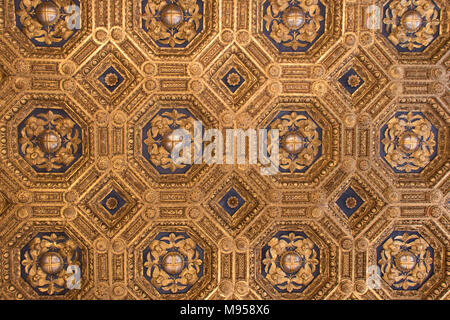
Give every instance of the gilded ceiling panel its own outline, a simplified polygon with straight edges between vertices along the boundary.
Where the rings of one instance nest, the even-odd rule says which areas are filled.
[[[441,0],[0,0],[0,299],[449,299],[450,173],[450,61],[449,2]]]

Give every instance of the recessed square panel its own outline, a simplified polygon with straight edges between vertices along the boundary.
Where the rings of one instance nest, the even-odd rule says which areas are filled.
[[[112,190],[101,202],[102,206],[112,215],[113,215],[123,207],[126,203],[126,201],[114,190]]]
[[[234,188],[231,188],[219,202],[219,203],[224,210],[232,216],[242,207],[245,202],[245,201],[240,195]]]
[[[350,187],[348,187],[344,193],[340,196],[336,203],[343,212],[349,217],[359,209],[364,202],[358,194]]]
[[[123,76],[112,66],[111,65],[98,79],[105,87],[107,89],[112,93],[113,92],[119,87],[124,80]]]
[[[352,67],[348,72],[347,72],[338,80],[342,85],[349,93],[353,95],[364,83],[364,81]]]
[[[242,85],[245,81],[245,80],[239,73],[235,68],[231,68],[230,70],[222,79],[223,82],[232,93],[235,93]]]

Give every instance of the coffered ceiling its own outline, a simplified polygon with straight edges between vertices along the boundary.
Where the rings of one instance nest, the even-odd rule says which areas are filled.
[[[450,73],[449,2],[444,0],[88,0],[0,0],[0,299],[448,299],[450,215],[449,136]],[[191,131],[196,120],[206,129],[256,129],[279,129],[279,161],[276,175],[262,175],[262,164],[175,163],[170,151],[181,142],[176,129]]]

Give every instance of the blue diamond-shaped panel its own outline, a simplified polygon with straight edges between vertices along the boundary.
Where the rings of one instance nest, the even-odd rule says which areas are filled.
[[[126,203],[126,201],[114,190],[113,190],[101,201],[101,205],[112,215],[116,214]]]
[[[124,80],[123,76],[112,66],[111,65],[98,79],[104,86],[104,87],[112,93],[117,89]]]
[[[15,8],[15,20],[17,28],[25,34],[36,47],[62,47],[78,32],[81,27],[81,6],[79,0],[56,1],[46,0],[29,1],[25,0],[14,0]]]
[[[233,216],[245,203],[245,201],[237,191],[233,188],[231,188],[219,202],[220,206],[231,216]]]
[[[231,68],[229,72],[222,78],[222,81],[229,90],[233,93],[235,93],[242,85],[245,81],[245,80],[239,73],[235,68]]]
[[[350,187],[348,187],[345,191],[338,199],[336,203],[339,207],[346,215],[346,216],[350,218],[361,206],[364,202],[360,196]]]
[[[338,80],[345,89],[352,95],[364,84],[364,81],[352,67],[350,70],[349,70]]]

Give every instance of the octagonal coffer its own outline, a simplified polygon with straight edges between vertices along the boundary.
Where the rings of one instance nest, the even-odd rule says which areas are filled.
[[[280,231],[274,235],[268,243],[262,248],[262,275],[279,293],[302,293],[306,288],[320,273],[320,250],[316,244],[303,232],[299,231]]]
[[[434,250],[426,240],[416,231],[394,231],[389,236],[377,249],[377,264],[381,271],[381,277],[393,290],[417,290],[432,276],[434,267]]]
[[[82,250],[65,232],[39,232],[35,237],[20,250],[20,275],[33,289],[36,293],[42,296],[58,296],[66,294],[69,290],[75,287],[76,283],[73,283],[73,278],[69,276],[75,272],[79,279],[82,272]]]
[[[143,251],[143,268],[144,276],[160,294],[180,294],[187,293],[199,280],[203,276],[204,270],[204,250],[188,235],[183,232],[160,232]]]
[[[142,0],[142,28],[152,39],[157,46],[161,48],[184,48],[199,34],[204,30],[204,1],[200,0],[194,1],[183,1],[177,0],[171,1],[149,0]]]
[[[23,32],[28,39],[37,47],[50,47],[57,48],[62,47],[78,32],[81,27],[81,5],[79,0],[60,1],[44,0],[29,1],[23,0],[15,0],[15,19],[16,27]]]
[[[188,164],[177,164],[172,158],[171,153],[175,147],[183,143],[183,136],[178,135],[176,130],[181,129],[185,130],[191,134],[191,137],[194,137],[194,122],[197,120],[189,110],[185,108],[176,108],[172,109],[162,109],[147,123],[142,132],[143,139],[142,150],[143,155],[156,170],[162,175],[173,174],[184,174],[193,166]]]
[[[278,129],[280,138],[280,158],[279,173],[304,173],[319,159],[322,154],[322,129],[311,117],[307,112],[301,111],[283,111],[278,113],[274,119],[267,128],[269,130]],[[271,154],[273,147],[272,140],[268,145],[268,154]]]
[[[68,170],[82,155],[83,150],[82,145],[82,128],[62,109],[51,108],[47,109],[43,108],[36,108],[21,122],[18,128],[18,152],[35,171],[41,173],[62,173]]]
[[[441,9],[433,0],[413,1],[391,0],[383,7],[383,16],[382,33],[395,48],[399,52],[422,52],[427,49],[432,42],[438,37],[441,26]]]
[[[309,2],[305,1],[289,1],[265,1],[262,6],[263,26],[263,33],[280,52],[305,52],[325,33],[326,9],[322,1]]]
[[[419,173],[437,156],[438,132],[436,128],[426,117],[422,112],[410,112],[398,112],[381,128],[380,155],[395,173]]]

